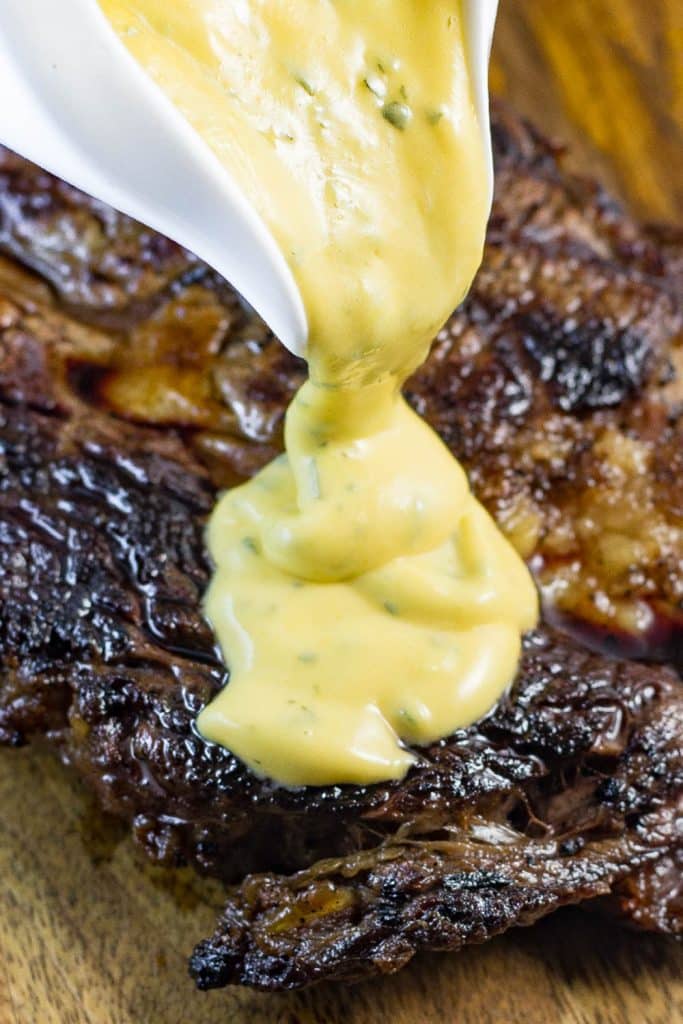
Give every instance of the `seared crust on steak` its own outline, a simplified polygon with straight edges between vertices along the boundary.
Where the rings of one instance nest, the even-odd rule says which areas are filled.
[[[468,467],[474,488],[536,572],[549,616],[588,642],[635,657],[683,660],[683,231],[639,228],[594,182],[563,172],[561,152],[503,109],[494,113],[497,188],[484,262],[469,298],[440,335],[429,361],[408,386],[409,398]],[[250,475],[280,450],[283,411],[304,372],[223,282],[181,249],[7,153],[0,158],[0,247],[42,273],[65,308],[90,324],[120,328],[114,344],[93,356],[87,333],[73,349],[83,398],[124,419],[181,428],[218,485]]]
[[[475,489],[531,563],[544,592],[546,624],[528,637],[516,685],[485,720],[419,753],[419,762],[402,783],[286,790],[253,776],[231,753],[202,741],[192,726],[198,711],[228,680],[200,606],[210,572],[202,532],[218,486],[250,474],[280,448],[283,409],[303,371],[223,282],[184,251],[7,153],[0,162],[0,384],[0,742],[17,745],[45,735],[112,812],[130,822],[136,839],[158,862],[192,865],[229,881],[263,870],[233,891],[215,937],[199,946],[191,970],[202,988],[236,981],[274,989],[397,969],[420,948],[457,948],[581,899],[604,895],[636,925],[680,931],[680,795],[683,790],[683,688],[672,670],[610,658],[589,648],[611,646],[624,654],[683,661],[683,422],[681,418],[681,251],[676,233],[642,232],[594,184],[563,174],[557,151],[508,114],[498,111],[494,130],[500,176],[486,259],[471,296],[442,332],[427,364],[409,384],[409,397],[468,466]],[[571,638],[547,622],[571,628]]]
[[[401,969],[419,950],[456,950],[469,943],[481,943],[514,925],[525,926],[561,906],[590,899],[612,887],[639,867],[656,869],[673,836],[672,814],[663,819],[644,817],[638,833],[627,833],[619,839],[597,838],[585,842],[577,837],[564,843],[509,839],[503,829],[498,836],[488,825],[490,840],[459,836],[451,840],[397,843],[341,861],[323,862],[294,878],[251,876],[230,899],[214,938],[198,944],[189,967],[199,988],[208,989],[236,982],[267,990],[299,988],[323,980],[351,982]]]
[[[397,918],[395,958],[379,954],[374,910],[367,918],[366,970],[397,968],[416,947],[458,944],[532,918],[561,904],[605,893],[640,866],[671,856],[681,838],[649,827],[654,815],[674,820],[677,796],[683,789],[683,689],[672,671],[604,658],[545,628],[527,637],[518,679],[512,691],[484,721],[420,753],[420,763],[403,782],[376,786],[286,790],[255,778],[229,752],[205,743],[192,729],[196,713],[226,679],[199,607],[208,574],[201,529],[213,496],[206,474],[174,436],[117,422],[70,399],[48,357],[50,337],[68,345],[68,323],[46,313],[30,327],[46,341],[32,353],[26,339],[29,325],[14,319],[15,345],[6,348],[15,385],[22,356],[30,368],[23,400],[4,402],[2,428],[5,472],[0,495],[3,681],[0,693],[0,726],[4,741],[17,744],[44,733],[96,792],[107,809],[131,821],[137,838],[155,859],[171,864],[187,862],[226,878],[265,868],[302,869],[321,856],[338,860],[317,865],[301,878],[250,879],[234,900],[244,900],[244,893],[282,894],[282,910],[303,891],[304,903],[346,878],[343,900],[371,884],[357,866],[386,885],[394,865],[403,886],[410,861],[435,900],[442,900],[442,874],[503,871],[505,894],[496,896],[496,927],[475,922],[439,933],[438,915],[407,943]],[[216,939],[202,946],[192,964],[202,986],[238,980],[267,987],[358,975],[359,965],[345,964],[341,952],[352,940],[333,928],[316,896],[310,943],[302,916],[290,953],[280,946],[278,974],[268,957],[260,960],[262,917],[254,912],[254,937],[247,931],[233,944],[235,901]],[[311,963],[295,944],[314,945],[321,928],[336,956]],[[291,971],[283,974],[282,957],[292,960]],[[433,860],[434,848],[449,856]]]
[[[267,875],[248,878],[231,896],[215,937],[197,946],[190,971],[202,989],[238,982],[265,989],[298,987],[321,980],[351,980],[399,969],[420,949],[457,949],[466,943],[483,941],[515,924],[528,924],[557,907],[615,891],[615,884],[627,880],[619,892],[620,907],[635,923],[660,930],[680,931],[680,876],[674,893],[670,858],[683,854],[680,830],[683,817],[683,703],[678,682],[672,675],[574,652],[556,636],[539,633],[528,637],[519,676],[511,694],[485,721],[428,753],[436,793],[452,784],[457,791],[474,755],[481,763],[475,782],[486,779],[476,796],[472,791],[450,811],[409,818],[377,848],[340,859],[324,861],[290,878]],[[513,753],[530,767],[526,780],[510,787],[508,760]],[[673,891],[643,900],[645,886],[666,872]],[[400,788],[414,784],[429,768],[421,767]]]

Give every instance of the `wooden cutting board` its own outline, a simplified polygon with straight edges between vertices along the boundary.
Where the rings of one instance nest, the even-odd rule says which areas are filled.
[[[375,1024],[683,1024],[683,949],[664,939],[627,932],[599,918],[573,910],[459,955],[424,957],[396,977],[346,990],[327,986],[299,995],[273,997],[235,990],[204,995],[195,993],[186,973],[186,955],[195,940],[210,932],[221,895],[189,874],[169,875],[142,864],[125,834],[100,817],[78,785],[46,753],[6,751],[0,759],[0,1024]],[[575,164],[601,176],[645,217],[683,220],[683,0],[504,0],[492,74],[494,86],[548,131],[573,143]]]

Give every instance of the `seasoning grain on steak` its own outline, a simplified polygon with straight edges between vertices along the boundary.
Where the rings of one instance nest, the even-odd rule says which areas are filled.
[[[409,396],[468,466],[476,490],[535,569],[546,600],[546,619],[571,629],[573,639],[546,624],[526,639],[524,659],[512,691],[485,721],[421,752],[420,761],[401,784],[285,790],[255,778],[228,752],[203,742],[192,727],[197,712],[228,680],[200,607],[209,572],[202,533],[217,487],[251,473],[280,448],[283,409],[303,373],[224,283],[184,251],[7,153],[0,163],[0,392],[0,739],[14,745],[45,734],[111,811],[131,822],[134,834],[152,857],[166,864],[190,863],[229,882],[260,870],[232,892],[215,936],[198,947],[191,970],[202,988],[236,981],[274,989],[397,969],[420,948],[455,948],[533,919],[563,904],[599,896],[639,926],[674,932],[683,929],[680,862],[683,777],[683,688],[672,670],[614,659],[586,647],[618,646],[625,654],[683,661],[683,540],[680,252],[676,236],[642,232],[593,184],[564,174],[556,151],[512,116],[496,113],[498,188],[485,262],[468,302],[441,333],[428,363],[410,383]]]

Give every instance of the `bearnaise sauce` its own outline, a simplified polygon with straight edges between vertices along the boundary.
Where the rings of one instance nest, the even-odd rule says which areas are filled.
[[[256,772],[286,784],[368,783],[401,777],[415,758],[406,745],[430,742],[478,719],[492,707],[516,674],[522,632],[537,621],[537,597],[527,569],[469,489],[464,471],[431,429],[405,404],[400,387],[427,355],[430,342],[469,287],[481,259],[489,202],[487,160],[472,95],[459,0],[100,0],[103,10],[129,49],[221,160],[271,230],[291,266],[307,311],[309,378],[289,406],[285,430],[286,452],[249,482],[223,495],[210,518],[207,541],[216,567],[205,606],[230,668],[230,683],[198,717],[203,736],[232,750]]]

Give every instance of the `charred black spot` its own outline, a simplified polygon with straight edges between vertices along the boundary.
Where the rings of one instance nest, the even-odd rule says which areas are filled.
[[[219,948],[208,942],[203,942],[197,946],[189,961],[189,972],[197,987],[201,992],[223,987],[230,982],[231,973],[236,958],[234,952],[225,947]]]
[[[575,836],[563,841],[559,846],[559,851],[562,856],[574,856],[579,853],[585,847],[585,839],[579,836]]]
[[[541,312],[522,314],[520,321],[524,347],[536,366],[541,380],[548,385],[555,402],[562,411],[574,413],[617,406],[635,393],[645,382],[652,354],[647,333],[628,327],[619,327],[615,323],[602,320],[567,318],[563,322]]]

